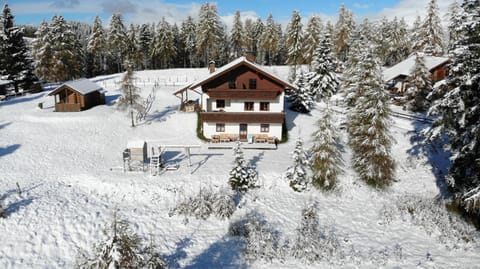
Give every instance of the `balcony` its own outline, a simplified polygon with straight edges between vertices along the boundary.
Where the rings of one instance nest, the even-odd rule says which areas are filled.
[[[202,112],[201,115],[203,122],[222,123],[222,122],[229,123],[283,123],[285,117],[285,113],[257,112]]]

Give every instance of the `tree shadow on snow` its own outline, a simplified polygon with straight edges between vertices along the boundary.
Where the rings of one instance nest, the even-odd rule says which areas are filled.
[[[147,123],[155,121],[160,122],[166,121],[166,119],[177,111],[179,110],[179,105],[175,105],[173,106],[168,106],[164,109],[161,111],[156,111],[152,113],[149,114],[146,118],[145,122]]]
[[[16,201],[5,206],[7,207],[4,209],[4,213],[5,217],[7,217],[23,208],[28,206],[29,205],[33,202],[33,199],[31,198],[27,198]]]
[[[303,114],[296,111],[294,111],[288,108],[285,109],[287,110],[286,113],[285,120],[286,126],[288,131],[290,131],[296,126],[294,122],[295,120],[299,115],[299,114]],[[309,112],[308,114],[304,114],[306,115],[310,115]],[[285,105],[288,107],[289,105],[290,104]]]
[[[189,247],[192,243],[190,238],[185,238],[176,243],[176,247],[175,252],[170,255],[163,256],[164,260],[168,263],[168,268],[176,269],[181,267],[179,263],[179,261],[186,258],[187,257],[187,253],[185,252],[185,248]]]
[[[111,106],[115,104],[117,100],[121,95],[119,94],[114,94],[110,95],[106,95],[105,97],[105,101],[106,105]]]
[[[242,249],[243,245],[241,240],[231,237],[226,236],[214,243],[207,249],[202,253],[193,259],[192,263],[185,267],[186,269],[207,268],[237,268],[244,269],[248,268],[247,264],[243,260],[241,256],[242,254]]]
[[[21,145],[19,144],[15,144],[5,147],[0,147],[0,158],[7,155],[11,154],[20,148]]]
[[[443,141],[431,141],[426,138],[425,134],[432,125],[424,123],[423,122],[415,121],[414,126],[415,130],[410,132],[411,136],[410,140],[412,147],[406,151],[413,157],[417,157],[417,160],[412,160],[413,162],[420,160],[421,156],[425,156],[432,168],[431,170],[436,179],[436,184],[440,192],[440,196],[443,200],[450,196],[445,178],[451,165],[450,157],[451,153],[445,150],[443,146],[444,145]]]
[[[253,167],[257,167],[257,163],[263,159],[265,153],[263,150],[262,152],[252,158],[249,162],[249,166]]]
[[[12,122],[7,122],[5,123],[1,123],[0,126],[0,130],[12,124]]]
[[[195,173],[198,169],[204,165],[211,157],[216,156],[222,156],[225,154],[219,153],[214,153],[212,154],[191,154],[191,156],[197,156],[201,155],[206,156],[205,158],[200,161],[196,163],[192,163],[192,166],[196,165],[196,167],[192,170],[191,174]]]
[[[4,101],[0,102],[0,107],[4,106],[13,105],[21,103],[28,102],[38,99],[42,98],[44,97],[46,93],[39,93],[41,94],[36,94],[27,96],[23,96],[13,97],[11,99]]]

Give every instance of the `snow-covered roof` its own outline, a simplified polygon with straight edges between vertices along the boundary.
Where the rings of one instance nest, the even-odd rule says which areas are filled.
[[[415,64],[416,55],[412,53],[412,55],[403,61],[391,67],[384,70],[383,73],[384,80],[387,81],[391,80],[401,75],[405,76],[409,76]],[[424,55],[425,64],[428,70],[436,69],[435,68],[448,62],[450,58],[433,56]]]
[[[103,92],[104,91],[102,87],[86,78],[76,80],[68,81],[64,83],[58,87],[52,92],[48,95],[51,95],[56,94],[57,90],[58,90],[64,86],[67,86],[83,95],[85,95],[95,91]]]
[[[192,84],[188,89],[194,89],[217,77],[230,70],[236,67],[241,65],[245,65],[251,68],[260,72],[281,84],[285,87],[291,89],[297,89],[297,87],[286,81],[276,76],[268,71],[262,66],[252,62],[248,60],[243,55],[229,63],[217,69],[213,72],[200,79]]]
[[[15,81],[10,80],[6,80],[0,79],[0,85],[6,85],[11,84]]]
[[[127,148],[143,148],[145,143],[145,141],[141,140],[131,140],[133,141],[128,141],[127,144]]]

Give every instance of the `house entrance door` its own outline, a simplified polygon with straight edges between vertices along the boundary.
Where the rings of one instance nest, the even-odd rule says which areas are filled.
[[[240,124],[239,129],[239,138],[241,141],[245,141],[247,140],[247,136],[248,132],[247,133],[248,125],[249,124]]]

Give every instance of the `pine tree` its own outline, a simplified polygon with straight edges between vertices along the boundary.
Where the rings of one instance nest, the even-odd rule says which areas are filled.
[[[204,3],[201,7],[199,13],[199,22],[198,22],[196,38],[197,43],[197,53],[201,59],[202,57],[204,65],[216,57],[220,48],[219,45],[222,39],[222,31],[216,5],[211,3]]]
[[[448,49],[449,51],[454,48],[455,43],[460,39],[460,35],[459,35],[462,23],[461,18],[461,11],[460,6],[456,0],[454,0],[452,4],[449,7],[448,16],[449,20],[448,25]]]
[[[82,56],[82,49],[76,34],[73,32],[70,24],[66,22],[63,16],[53,16],[49,29],[51,37],[52,51],[52,56],[55,60],[52,64],[52,68],[50,71],[49,80],[56,81],[63,81],[75,79],[81,77],[83,60]]]
[[[126,40],[125,57],[126,61],[132,64],[133,64],[133,67],[136,71],[141,65],[141,56],[138,38],[139,29],[137,25],[131,24],[130,25],[126,33]]]
[[[257,187],[257,181],[258,175],[256,171],[252,168],[247,166],[246,162],[244,158],[243,150],[241,147],[241,143],[237,142],[233,148],[234,158],[234,166],[230,172],[230,177],[229,182],[233,190],[241,193],[246,191],[251,188]]]
[[[353,15],[352,11],[348,10],[344,4],[340,7],[339,16],[336,25],[335,30],[336,35],[335,41],[336,53],[338,60],[345,61],[348,53],[351,34],[355,27],[353,19]]]
[[[436,0],[430,0],[427,9],[427,14],[424,20],[421,25],[419,32],[418,40],[415,40],[416,42],[414,46],[414,51],[421,51],[430,54],[443,54],[443,32],[439,15],[439,9]]]
[[[335,69],[334,59],[331,50],[331,43],[330,36],[326,33],[324,33],[323,38],[315,51],[312,63],[312,71],[306,74],[305,78],[307,82],[306,87],[313,99],[317,101],[331,97],[336,91],[339,83]]]
[[[5,78],[14,82],[15,92],[19,92],[20,87],[21,88],[26,91],[31,89],[36,78],[33,74],[33,64],[26,45],[24,39],[23,29],[18,27],[14,26],[14,18],[8,5],[9,4],[4,4],[3,14],[1,18],[0,47],[0,74]]]
[[[266,54],[266,64],[272,65],[274,57],[278,51],[279,41],[280,38],[278,30],[272,14],[269,14],[266,23],[265,27],[263,29],[263,33],[261,37],[261,46]],[[263,24],[259,24],[259,26],[262,25]]]
[[[255,26],[253,21],[250,17],[245,20],[243,36],[244,36],[244,45],[245,49],[249,52],[256,53],[256,47],[257,41],[255,38],[255,30],[254,26]]]
[[[145,24],[140,25],[138,41],[139,55],[140,59],[138,60],[141,62],[140,69],[144,70],[152,67],[152,63],[151,50],[150,50],[153,39],[153,34],[150,30],[150,29],[149,25]]]
[[[433,137],[439,137],[443,130],[448,134],[452,153],[452,163],[448,173],[447,181],[456,201],[478,221],[480,217],[480,109],[479,105],[480,99],[480,0],[465,0],[462,6],[460,34],[460,38],[456,43],[453,50],[452,79],[449,85],[450,91],[430,109],[430,113],[439,115],[438,119],[434,122]]]
[[[404,20],[398,20],[396,16],[392,21],[385,20],[387,18],[382,19],[382,23],[380,27],[381,37],[377,42],[380,44],[379,49],[379,55],[382,59],[383,63],[388,66],[392,66],[398,63],[407,58],[410,52],[410,43],[407,26]]]
[[[285,173],[285,177],[288,181],[291,188],[296,191],[301,192],[307,189],[311,183],[311,179],[309,175],[308,170],[309,165],[307,153],[305,151],[303,147],[303,142],[301,138],[297,138],[295,145],[295,148],[292,154],[293,163],[292,166],[288,167]]]
[[[246,260],[251,261],[260,260],[264,260],[270,262],[278,256],[279,243],[278,232],[265,220],[263,216],[259,216],[256,214],[250,214],[247,218],[245,225],[246,231],[246,235],[244,254]]]
[[[297,90],[292,91],[289,97],[290,101],[290,109],[302,113],[309,113],[314,105],[314,99],[308,86],[307,87],[308,81],[307,82],[305,76],[302,71],[301,73],[297,75],[297,80],[296,78],[295,85],[297,86]]]
[[[293,245],[291,251],[293,257],[300,260],[305,263],[309,264],[313,263],[322,259],[320,249],[321,251],[321,232],[319,223],[318,212],[318,207],[317,203],[308,203],[305,208],[302,209],[302,216],[301,221],[299,226],[296,230],[296,237]]]
[[[35,74],[40,78],[49,81],[54,81],[51,75],[51,71],[54,63],[53,58],[53,49],[51,33],[49,28],[49,24],[44,20],[40,25],[35,33],[35,38],[33,42],[33,56],[35,63]]]
[[[120,98],[119,107],[121,109],[129,109],[129,113],[131,117],[131,126],[133,127],[135,126],[134,117],[134,111],[137,111],[137,113],[144,110],[143,101],[139,93],[140,88],[135,85],[135,79],[134,75],[133,66],[127,63],[127,70],[124,75],[121,82],[120,90],[123,96]]]
[[[167,68],[171,66],[174,58],[176,54],[176,50],[174,42],[174,36],[171,25],[163,17],[162,20],[159,24],[158,23],[156,36],[155,36],[152,49],[152,55],[156,57],[160,62],[160,68]]]
[[[318,43],[321,39],[322,27],[322,23],[319,17],[312,15],[309,20],[305,31],[304,44],[304,58],[306,64],[311,64],[315,51],[318,47]]]
[[[264,57],[265,51],[263,46],[264,38],[265,26],[261,18],[257,18],[253,25],[253,32],[252,36],[253,40],[252,45],[254,46],[252,52],[257,56],[256,58],[259,63],[264,64],[265,64],[264,59],[265,55]],[[271,19],[272,19],[273,22],[273,16]]]
[[[230,218],[230,216],[234,213],[235,209],[235,204],[233,195],[229,190],[225,189],[223,189],[215,194],[214,201],[212,205],[212,208],[217,218],[221,219],[225,219]]]
[[[121,14],[115,12],[110,19],[109,26],[109,31],[107,37],[107,44],[109,52],[111,57],[112,63],[116,68],[116,72],[121,72],[125,60],[125,56],[127,44],[127,40],[126,31]]]
[[[104,73],[106,68],[106,63],[105,54],[107,53],[106,34],[104,28],[103,30],[102,22],[99,16],[96,16],[95,21],[94,19],[93,29],[88,41],[87,51],[92,54],[93,58],[93,75],[99,75]]]
[[[233,26],[231,33],[230,41],[232,48],[232,53],[234,58],[235,58],[239,57],[242,53],[244,45],[245,40],[244,35],[243,25],[241,19],[240,12],[238,9],[235,13],[234,17]]]
[[[391,148],[393,139],[389,133],[389,127],[391,123],[391,111],[389,105],[389,95],[383,88],[384,83],[381,76],[382,72],[378,59],[374,55],[373,49],[371,48],[361,56],[357,66],[358,78],[355,106],[349,111],[348,122],[349,143],[353,153],[353,166],[358,173],[361,179],[374,186],[381,187],[389,184],[394,178],[394,161],[391,156]]]
[[[184,52],[186,56],[186,58],[184,62],[184,67],[191,67],[193,66],[195,62],[194,58],[196,49],[196,25],[192,17],[188,16],[186,20],[182,22],[181,29],[181,39],[183,43]]]
[[[433,87],[431,79],[431,74],[425,64],[424,55],[417,53],[414,66],[410,76],[408,80],[407,97],[408,107],[410,111],[417,112],[424,112],[429,108],[430,104],[429,100],[427,100],[427,97],[432,90]]]
[[[287,58],[285,63],[292,66],[291,73],[289,77],[291,81],[294,81],[296,78],[297,65],[304,63],[303,54],[303,35],[301,19],[300,15],[298,11],[294,10],[292,16],[291,20],[287,27],[286,40]]]
[[[323,116],[323,118],[318,121],[316,130],[313,135],[313,144],[309,151],[311,155],[310,159],[310,163],[313,173],[312,183],[315,187],[329,190],[334,188],[337,182],[338,175],[341,171],[341,153],[338,147],[340,139],[337,128],[332,121],[331,114],[331,110],[327,107]]]

